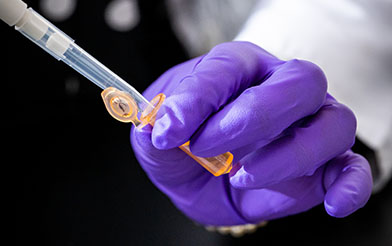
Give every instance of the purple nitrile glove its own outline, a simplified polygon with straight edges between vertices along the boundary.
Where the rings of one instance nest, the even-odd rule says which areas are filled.
[[[231,42],[216,46],[206,55],[176,66],[165,73],[144,92],[145,97],[150,100],[157,94],[163,92],[167,98],[158,112],[154,128],[148,126],[140,131],[133,129],[131,135],[132,145],[137,158],[153,183],[172,200],[177,207],[193,220],[206,225],[232,225],[258,222],[277,218],[305,211],[323,202],[327,213],[336,217],[345,217],[365,205],[371,193],[372,179],[368,162],[361,156],[350,151],[355,135],[356,122],[353,113],[326,93],[327,87],[326,78],[317,66],[309,62],[297,60],[281,61],[257,46],[247,42]],[[229,175],[215,177],[177,147],[189,140],[192,153],[204,157],[214,156],[229,151],[234,154],[234,167]]]

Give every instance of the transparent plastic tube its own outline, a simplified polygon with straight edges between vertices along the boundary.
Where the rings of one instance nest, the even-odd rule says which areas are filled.
[[[57,59],[66,63],[99,87],[103,89],[110,87],[112,87],[130,94],[137,107],[137,112],[141,113],[151,104],[136,90],[122,79],[90,55],[77,45],[75,44],[73,40],[37,13],[33,9],[29,8],[24,21],[18,26],[17,24],[16,29]]]
[[[118,76],[74,43],[74,41],[60,30],[29,7],[20,20],[15,24],[15,28],[25,36],[57,59],[66,63],[99,87],[103,89],[102,96],[106,107],[109,113],[116,119],[123,122],[132,122],[138,128],[144,127],[147,123],[153,125],[155,121],[155,116],[165,97],[161,94],[157,95],[151,102],[147,101],[140,93]],[[231,163],[233,159],[233,155],[229,152],[215,157],[205,158],[194,156],[189,149],[189,141],[178,148],[181,149],[209,171],[216,176],[227,173],[231,170]]]
[[[110,114],[117,119],[124,122],[132,122],[139,127],[140,122],[139,120],[141,115],[147,109],[152,110],[152,105],[136,90],[130,85],[77,45],[76,45],[72,39],[32,9],[28,8],[25,15],[16,25],[16,29],[39,46],[57,59],[62,61],[70,66],[99,87],[105,90],[109,88],[111,89],[104,94],[109,96],[108,98],[112,99],[112,103],[104,99],[105,103]],[[123,96],[126,96],[127,100],[132,100],[132,107],[125,108]],[[125,113],[121,109],[129,109]]]
[[[63,61],[83,75],[100,88],[105,89],[109,87],[113,87],[121,91],[124,91],[130,94],[135,101],[139,106],[139,111],[143,112],[145,108],[150,104],[140,93],[118,76],[108,69],[94,58],[84,51],[78,46],[75,44],[71,44],[70,46],[64,54],[64,58]]]

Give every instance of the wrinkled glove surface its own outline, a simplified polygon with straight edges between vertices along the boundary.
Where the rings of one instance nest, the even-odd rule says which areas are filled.
[[[369,165],[366,159],[350,150],[355,138],[356,122],[354,115],[347,107],[339,103],[327,93],[327,82],[323,73],[315,64],[299,60],[281,61],[256,45],[245,42],[231,42],[218,45],[207,54],[174,67],[162,75],[144,92],[144,96],[150,100],[159,93],[164,93],[167,97],[158,113],[154,128],[147,126],[140,131],[131,129],[131,141],[136,157],[152,182],[171,199],[174,204],[191,219],[206,225],[230,225],[261,222],[303,212],[323,202],[328,215],[343,218],[365,205],[371,193],[372,179]],[[210,157],[229,151],[234,155],[234,166],[230,173],[216,178],[177,147],[189,140],[192,153],[199,156]]]

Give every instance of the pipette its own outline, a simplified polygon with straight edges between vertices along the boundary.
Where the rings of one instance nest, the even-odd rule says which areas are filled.
[[[148,124],[154,125],[155,117],[158,110],[165,98],[164,94],[159,94],[155,97],[150,102],[131,86],[126,82],[90,55],[74,43],[72,39],[36,12],[31,8],[27,8],[27,6],[22,0],[0,0],[0,18],[10,26],[16,26],[14,28],[57,59],[64,62],[84,76],[103,90],[101,94],[107,110],[114,118],[122,122],[132,122],[139,129]],[[219,176],[229,172],[232,166],[233,155],[229,152],[213,157],[204,158],[193,155],[190,150],[188,142],[178,147],[181,149],[215,176]]]

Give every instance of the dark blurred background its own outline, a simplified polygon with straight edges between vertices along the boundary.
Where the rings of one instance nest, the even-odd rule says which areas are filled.
[[[374,195],[363,209],[344,219],[330,218],[320,205],[308,212],[271,222],[253,234],[237,238],[206,231],[203,227],[195,224],[180,213],[163,194],[158,191],[148,179],[134,157],[129,140],[130,125],[117,122],[107,113],[100,95],[101,90],[61,62],[57,61],[11,28],[0,23],[0,46],[4,50],[2,63],[3,105],[1,123],[6,147],[2,153],[4,172],[9,176],[6,188],[15,204],[16,245],[36,244],[44,245],[230,245],[299,243],[307,245],[392,245],[392,182],[378,194]],[[139,90],[143,90],[167,69],[188,59],[188,55],[172,31],[164,1],[154,0],[147,1],[139,0],[138,5],[139,16],[134,27],[126,31],[119,31],[109,25],[104,15],[110,1],[78,1],[75,10],[65,19],[48,18],[62,30],[76,40],[79,45]],[[36,1],[25,1],[32,7],[45,16],[45,5]]]

